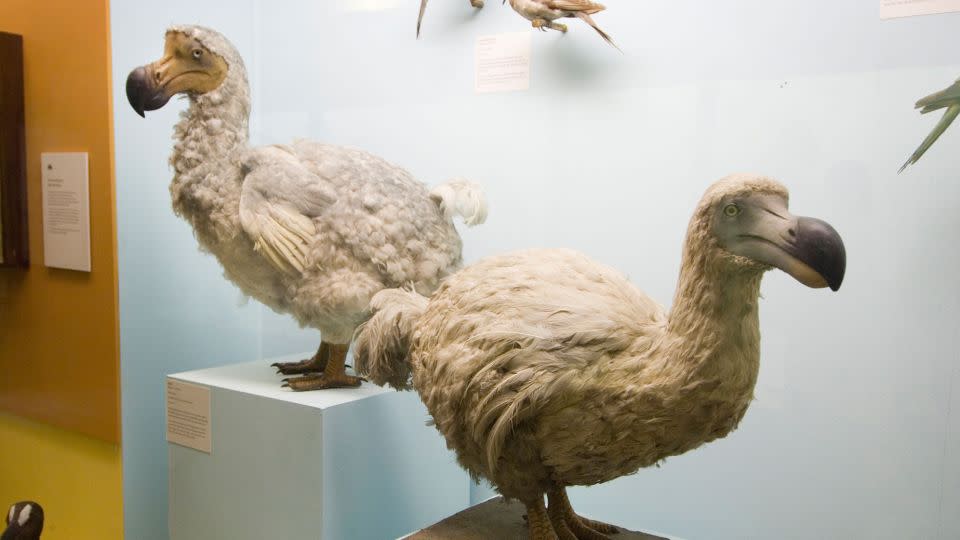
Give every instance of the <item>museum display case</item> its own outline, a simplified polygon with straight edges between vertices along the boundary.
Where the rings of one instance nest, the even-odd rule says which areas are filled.
[[[960,504],[960,423],[948,412],[956,405],[955,324],[960,318],[960,286],[952,272],[960,258],[950,247],[960,205],[956,127],[958,58],[942,45],[955,33],[960,13],[885,19],[879,2],[605,2],[605,12],[588,2],[508,2],[386,0],[189,2],[174,0],[158,6],[115,0],[111,4],[116,152],[125,529],[128,538],[431,538],[454,523],[503,515],[510,534],[591,536],[607,523],[663,538],[953,538],[960,523],[947,509]],[[496,494],[551,502],[524,507],[486,503]],[[734,368],[685,372],[677,364],[687,357]],[[317,284],[348,271],[355,273],[327,290]],[[637,366],[614,378],[603,366]],[[694,387],[695,399],[673,400]]]

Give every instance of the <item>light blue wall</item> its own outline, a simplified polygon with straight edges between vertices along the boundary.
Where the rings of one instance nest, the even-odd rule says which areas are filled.
[[[534,34],[533,77],[529,92],[477,96],[472,92],[474,41],[479,35],[530,28],[497,0],[475,14],[464,0],[433,0],[427,12],[422,40],[413,39],[417,0],[295,0],[210,2],[113,0],[126,512],[128,538],[164,538],[167,476],[162,417],[163,373],[314,348],[317,335],[252,303],[242,307],[212,258],[199,253],[188,228],[169,211],[167,158],[176,105],[140,120],[126,105],[121,85],[130,68],[158,57],[166,24],[198,21],[228,34],[245,56],[254,91],[253,141],[282,142],[300,136],[365,148],[404,166],[428,184],[461,175],[485,184],[493,208],[487,225],[464,233],[468,260],[518,247],[570,246],[625,271],[641,288],[666,305],[672,297],[687,218],[706,185],[729,172],[756,171],[776,176],[792,189],[792,210],[829,220],[845,238],[849,256],[848,278],[839,294],[806,289],[782,273],[771,273],[764,282],[762,307],[763,357],[757,399],[739,430],[728,438],[635,476],[572,493],[578,510],[606,520],[692,539],[799,538],[960,538],[960,420],[948,411],[957,407],[960,285],[955,235],[960,228],[960,126],[947,134],[918,165],[897,177],[896,170],[936,122],[911,110],[914,100],[953,81],[960,73],[955,41],[960,15],[879,21],[876,0],[787,2],[763,0],[608,0],[609,11],[595,17],[626,52],[619,54],[576,20],[567,35]]]

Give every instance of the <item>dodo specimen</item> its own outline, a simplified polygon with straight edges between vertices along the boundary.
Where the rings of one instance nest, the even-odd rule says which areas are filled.
[[[372,295],[385,288],[411,285],[422,294],[430,294],[443,278],[461,266],[461,241],[451,218],[457,213],[470,225],[484,221],[487,209],[480,189],[462,179],[445,183],[430,191],[404,170],[364,151],[307,141],[253,148],[248,145],[249,92],[245,68],[239,53],[227,39],[213,30],[196,26],[174,26],[167,31],[163,58],[131,71],[125,91],[136,113],[158,109],[177,93],[187,95],[190,104],[175,129],[175,144],[170,161],[175,173],[170,187],[174,211],[191,223],[200,246],[217,257],[229,279],[245,293],[276,311],[293,314],[300,324],[321,330],[321,345],[312,359],[276,365],[282,374],[306,374],[284,382],[296,391],[360,385],[360,379],[345,374],[344,363],[352,333],[362,321]]]
[[[358,329],[355,354],[358,371],[377,383],[408,389],[410,379],[459,461],[472,475],[488,478],[501,494],[526,504],[531,539],[599,539],[616,528],[580,518],[572,510],[564,488],[606,482],[726,435],[737,427],[752,399],[759,368],[760,344],[758,301],[762,273],[775,266],[808,286],[839,288],[845,272],[845,250],[839,234],[823,221],[789,214],[786,188],[767,178],[742,175],[725,178],[707,189],[689,224],[675,299],[669,314],[617,272],[573,251],[540,249],[487,258],[449,277],[429,300],[412,290],[383,290],[373,298],[374,316]]]

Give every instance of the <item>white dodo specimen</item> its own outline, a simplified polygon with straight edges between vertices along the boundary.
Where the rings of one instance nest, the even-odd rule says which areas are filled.
[[[381,289],[411,285],[422,294],[430,294],[444,277],[461,267],[461,241],[451,218],[457,213],[470,225],[484,221],[487,209],[480,189],[467,181],[451,181],[431,191],[404,170],[361,150],[306,141],[254,148],[248,146],[249,91],[245,68],[239,53],[227,39],[213,30],[196,26],[174,26],[166,32],[164,55],[160,60],[134,70],[127,79],[127,97],[137,113],[160,108],[175,94],[186,94],[191,102],[175,129],[175,145],[170,161],[175,173],[170,187],[174,211],[190,223],[202,248],[216,256],[229,279],[245,293],[278,312],[291,313],[301,324],[321,330],[321,345],[313,358],[300,362],[276,365],[283,374],[309,374],[285,381],[294,391],[360,385],[360,379],[344,374],[344,363],[351,336],[368,311],[369,300]]]
[[[686,237],[678,288],[669,314],[616,271],[569,250],[531,250],[487,258],[449,277],[429,300],[407,289],[378,292],[372,303],[376,314],[358,330],[355,355],[358,369],[376,383],[408,388],[409,376],[449,446],[469,473],[489,479],[499,492],[526,504],[532,539],[599,539],[616,528],[582,519],[573,512],[565,492],[566,486],[600,484],[728,435],[739,423],[752,399],[759,368],[760,344],[758,298],[762,274],[772,267],[781,268],[808,286],[839,288],[845,269],[845,249],[837,232],[822,220],[792,216],[787,209],[787,189],[771,179],[735,175],[710,186],[692,217]]]

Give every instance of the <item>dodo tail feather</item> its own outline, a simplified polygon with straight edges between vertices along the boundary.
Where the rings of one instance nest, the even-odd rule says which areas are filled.
[[[409,290],[399,289],[387,289],[376,294],[371,301],[370,307],[373,312],[373,316],[356,330],[354,355],[355,369],[361,375],[380,386],[389,385],[399,390],[410,389],[411,366],[409,356],[410,341],[417,322],[426,309],[427,298]]]
[[[460,216],[466,225],[471,226],[484,223],[487,216],[487,202],[482,189],[478,184],[462,179],[455,179],[439,185],[431,191],[430,197],[437,202],[445,216],[452,219],[454,215]]]

